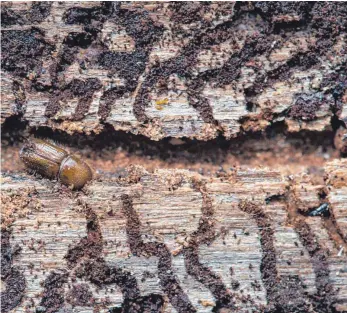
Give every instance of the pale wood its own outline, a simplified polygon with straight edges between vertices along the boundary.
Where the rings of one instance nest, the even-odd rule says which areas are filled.
[[[21,174],[2,175],[2,197],[7,200],[3,205],[3,222],[12,232],[11,245],[18,244],[22,249],[12,264],[21,267],[28,282],[24,300],[13,312],[24,312],[26,305],[32,301],[38,306],[43,288],[40,284],[51,271],[67,268],[65,256],[70,245],[76,245],[86,234],[85,203],[97,214],[104,241],[108,242],[103,251],[103,256],[107,264],[129,270],[136,278],[142,296],[154,293],[162,294],[167,301],[166,312],[176,312],[161,289],[157,273],[158,257],[134,256],[130,251],[126,230],[126,217],[122,209],[121,195],[126,194],[133,197],[134,208],[140,218],[142,239],[148,242],[154,241],[164,243],[172,256],[172,270],[176,276],[182,289],[198,312],[210,312],[217,301],[209,290],[186,271],[182,249],[188,244],[193,232],[197,230],[202,213],[203,198],[207,196],[212,202],[213,215],[208,219],[218,236],[208,245],[199,244],[199,260],[220,277],[225,285],[235,297],[239,312],[245,312],[256,305],[267,305],[266,292],[260,270],[262,254],[261,237],[256,221],[253,217],[240,209],[240,205],[246,201],[261,209],[268,217],[274,232],[277,271],[279,276],[297,275],[307,287],[306,291],[312,294],[316,292],[316,277],[314,264],[299,235],[288,216],[288,208],[295,203],[302,207],[302,202],[311,209],[317,206],[318,189],[326,189],[331,211],[341,232],[345,237],[347,230],[346,218],[347,161],[342,159],[327,163],[323,176],[329,179],[314,183],[314,177],[306,174],[284,177],[279,172],[266,168],[243,168],[235,169],[222,178],[205,177],[185,170],[157,170],[150,174],[140,167],[128,168],[128,175],[121,179],[99,178],[87,186],[83,192],[72,192],[56,182]],[[347,309],[346,240],[335,241],[331,234],[332,230],[325,228],[321,217],[301,217],[311,230],[312,234],[322,248],[331,251],[327,260],[329,271],[329,280],[334,288],[338,288],[336,309],[341,312]],[[87,282],[92,290],[96,306],[103,312],[108,312],[101,304],[105,297],[109,298],[109,307],[122,305],[122,295],[117,285],[98,288]],[[242,290],[254,300],[254,305],[241,303],[237,298]],[[231,279],[237,280],[241,285],[237,291],[231,289]],[[77,307],[75,312],[93,312],[93,307]],[[140,279],[146,270],[154,275],[144,281]],[[256,279],[259,283],[259,289],[254,290],[251,285]],[[204,188],[193,187],[199,181]],[[106,293],[112,287],[116,289],[114,293]],[[38,240],[43,240],[45,244],[41,248]],[[308,190],[299,194],[298,189]],[[231,278],[230,266],[234,273]]]

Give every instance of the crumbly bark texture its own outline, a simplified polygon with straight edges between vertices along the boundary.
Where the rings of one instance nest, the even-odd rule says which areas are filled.
[[[2,2],[2,64],[3,74],[2,122],[12,116],[19,116],[32,127],[43,126],[72,133],[99,133],[108,126],[157,140],[168,137],[210,139],[220,136],[228,138],[241,136],[245,131],[265,131],[270,124],[281,122],[293,133],[303,129],[320,131],[334,128],[332,121],[342,119],[346,114],[346,31],[347,9],[343,3],[315,3],[303,2],[298,5],[279,2],[268,4],[264,2],[212,3],[183,3],[157,2],[135,3],[103,2],[86,4],[69,2],[17,4]]]

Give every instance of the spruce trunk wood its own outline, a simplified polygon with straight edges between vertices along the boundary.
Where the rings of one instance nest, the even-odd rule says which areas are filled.
[[[210,312],[214,309],[220,312],[244,312],[281,307],[291,313],[301,306],[309,312],[329,312],[336,308],[339,313],[347,309],[347,274],[346,267],[347,211],[345,206],[347,191],[347,161],[343,160],[327,163],[323,173],[285,177],[270,169],[236,169],[218,178],[205,177],[185,170],[158,170],[150,174],[140,167],[131,167],[122,178],[97,178],[81,192],[73,192],[56,182],[23,174],[2,176],[3,223],[3,244],[6,254],[3,273],[11,273],[4,279],[5,289],[2,296],[16,312],[32,311],[38,308],[47,312],[65,312],[76,306],[77,312],[91,312],[97,309],[104,312],[113,307],[116,312],[133,312],[128,308],[138,305],[134,312],[147,312],[145,308],[158,306],[155,312]],[[328,203],[329,215],[309,217],[308,212],[322,204]],[[17,289],[16,297],[10,296],[11,288]]]

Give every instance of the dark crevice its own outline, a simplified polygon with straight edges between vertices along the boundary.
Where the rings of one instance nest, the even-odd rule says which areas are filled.
[[[2,147],[6,146],[7,145],[14,145],[19,142],[23,142],[28,135],[28,123],[27,121],[23,121],[22,117],[22,113],[19,113],[19,114],[8,117],[1,126],[1,137]]]
[[[10,4],[1,4],[2,44],[2,68],[15,78],[12,88],[14,98],[13,109],[14,115],[6,119],[2,127],[2,147],[16,146],[31,135],[55,140],[80,150],[86,157],[96,153],[98,158],[105,160],[119,149],[125,151],[126,156],[141,156],[147,159],[184,164],[185,168],[199,163],[222,164],[231,156],[235,156],[243,164],[264,157],[258,153],[277,153],[277,161],[286,152],[279,153],[285,143],[291,152],[301,152],[288,161],[298,165],[305,155],[327,154],[334,158],[332,146],[334,133],[347,125],[347,120],[339,119],[346,91],[346,63],[326,74],[316,95],[299,94],[290,108],[280,113],[265,113],[260,117],[271,122],[276,118],[290,118],[302,121],[317,120],[316,112],[324,105],[328,104],[332,113],[331,124],[332,131],[288,133],[284,122],[274,123],[262,133],[243,131],[252,115],[240,119],[241,129],[236,138],[228,140],[221,137],[205,142],[183,138],[168,138],[154,142],[144,136],[115,131],[106,121],[116,100],[139,89],[133,108],[134,116],[144,124],[151,122],[145,111],[150,101],[149,92],[156,88],[166,92],[169,77],[174,74],[184,81],[189,103],[197,111],[204,122],[219,126],[213,115],[213,109],[202,93],[207,83],[222,87],[235,82],[240,76],[241,68],[258,56],[267,56],[274,49],[273,42],[277,41],[275,49],[302,30],[316,40],[316,46],[309,46],[309,52],[299,52],[283,64],[265,74],[255,67],[256,79],[253,85],[245,89],[247,112],[257,113],[256,97],[265,89],[280,81],[286,81],[296,70],[305,71],[320,66],[321,60],[336,42],[338,36],[347,30],[347,6],[343,3],[319,2],[246,2],[228,3],[221,9],[231,12],[231,18],[216,26],[206,17],[212,3],[169,3],[170,29],[175,38],[191,39],[174,58],[162,63],[157,62],[150,68],[141,87],[138,83],[140,76],[145,73],[152,47],[164,37],[165,27],[158,21],[154,21],[144,8],[135,7],[128,9],[119,2],[101,2],[94,7],[82,8],[77,6],[66,10],[63,18],[66,25],[82,25],[83,31],[68,33],[56,58],[51,56],[56,46],[45,39],[45,32],[38,27],[51,13],[51,2],[34,2],[28,10],[15,11]],[[135,276],[121,268],[109,266],[102,256],[104,246],[98,219],[94,211],[85,206],[87,221],[87,236],[76,245],[70,247],[66,256],[69,269],[51,272],[44,282],[40,310],[51,313],[64,309],[65,301],[77,305],[89,305],[85,297],[90,298],[90,293],[83,287],[75,285],[71,301],[70,294],[64,295],[64,287],[71,272],[101,287],[116,283],[123,293],[124,301],[121,307],[110,307],[110,313],[160,312],[164,311],[164,296],[156,294],[142,296]],[[302,215],[294,225],[301,241],[309,253],[316,276],[317,294],[309,295],[298,276],[279,276],[276,267],[276,257],[274,245],[274,230],[269,216],[254,204],[244,203],[239,207],[257,222],[263,252],[260,271],[267,293],[268,306],[266,312],[277,313],[308,312],[313,308],[317,313],[333,312],[335,292],[329,283],[328,252],[320,245]],[[102,82],[95,78],[85,80],[73,79],[69,84],[63,80],[64,72],[73,62],[79,62],[81,71],[90,66],[107,70],[110,78],[118,76],[125,81],[125,86],[108,88],[101,97],[98,115],[104,130],[99,134],[69,134],[46,127],[30,128],[24,119],[26,95],[34,91],[45,93],[50,99],[46,109],[46,117],[54,118],[65,100],[78,99],[77,109],[70,120],[82,120],[88,112],[94,93],[102,89]],[[198,250],[200,245],[210,245],[215,237],[212,202],[203,186],[196,186],[203,194],[202,216],[197,230],[193,233],[188,246],[183,249],[188,273],[210,290],[217,302],[214,311],[226,308],[234,310],[234,296],[226,287],[218,275],[200,261]],[[158,242],[143,242],[141,235],[141,223],[129,197],[123,196],[123,210],[127,218],[127,232],[132,253],[139,256],[157,256],[160,285],[178,312],[196,312],[171,269],[171,254],[165,244]],[[1,310],[7,313],[21,303],[26,286],[26,280],[20,269],[12,264],[13,255],[8,232],[2,232],[1,266],[6,288],[1,294]],[[222,66],[196,75],[197,56],[204,49],[209,49],[229,39],[236,50]],[[103,25],[107,20],[122,27],[135,43],[135,52],[112,52],[99,40]],[[346,244],[346,240],[336,224],[332,211],[328,211],[327,216],[322,218],[330,237],[334,231]],[[237,44],[238,27],[249,25],[256,30],[239,51]],[[6,30],[6,26],[39,24],[26,30]],[[267,197],[266,202],[289,200],[283,194]],[[40,75],[49,70],[51,81],[48,85],[42,82]],[[42,67],[52,59],[54,63],[47,69]],[[322,203],[328,203],[326,194],[321,197]],[[81,56],[82,49],[87,51],[87,56]],[[253,19],[255,23],[248,23],[248,19]],[[222,167],[220,175],[226,172]]]
[[[179,145],[173,144],[176,139],[166,138],[159,141],[153,141],[142,135],[135,135],[121,131],[115,131],[113,127],[106,124],[103,130],[98,134],[83,134],[77,133],[70,135],[63,131],[53,130],[48,127],[29,128],[27,122],[22,121],[20,116],[12,116],[6,120],[2,127],[2,147],[20,146],[28,137],[32,136],[55,141],[67,147],[74,149],[83,155],[106,160],[111,154],[121,150],[129,157],[137,156],[152,160],[165,161],[168,165],[183,161],[186,168],[199,164],[228,166],[228,158],[232,157],[241,164],[252,164],[252,160],[260,153],[272,152],[274,157],[281,158],[285,157],[284,147],[287,151],[301,151],[300,157],[293,155],[289,162],[294,163],[304,162],[302,157],[313,155],[317,155],[317,151],[330,154],[332,158],[336,157],[333,146],[334,138],[334,132],[330,131],[315,132],[311,131],[303,131],[296,133],[287,133],[283,124],[276,123],[269,127],[262,133],[247,132],[229,140],[221,136],[209,141],[204,141],[182,138]],[[209,174],[202,169],[202,174]]]

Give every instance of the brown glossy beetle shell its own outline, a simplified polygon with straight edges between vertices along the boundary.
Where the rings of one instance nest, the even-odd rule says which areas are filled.
[[[37,139],[33,139],[25,144],[22,148],[20,152],[20,157],[27,167],[49,178],[53,178],[57,176],[59,172],[60,164],[62,161],[68,154],[66,151],[50,143],[43,140]]]
[[[85,162],[78,158],[74,156],[67,156],[62,162],[60,166],[59,177],[60,180],[63,184],[71,186],[75,189],[79,189],[83,187],[87,181],[92,180],[92,172],[89,166]]]
[[[69,155],[68,152],[52,143],[39,139],[33,139],[27,142],[20,151],[20,157],[27,167],[49,178],[54,178],[58,177],[63,184],[70,186],[74,189],[81,189],[88,181],[92,179],[92,172],[89,166],[83,161],[77,157],[72,155]]]

